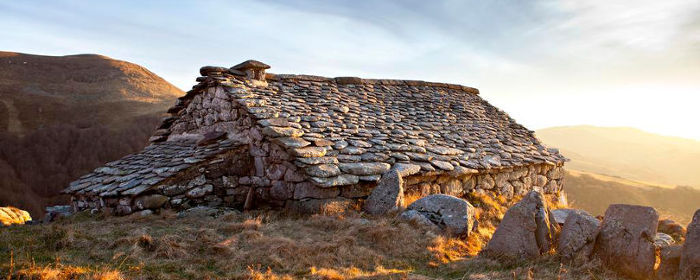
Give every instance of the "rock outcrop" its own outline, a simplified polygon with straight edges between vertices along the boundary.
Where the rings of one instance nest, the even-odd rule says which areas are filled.
[[[436,194],[425,197],[418,200],[409,205],[404,213],[399,217],[409,220],[413,220],[420,224],[425,224],[426,219],[449,234],[462,237],[466,237],[472,231],[475,219],[474,216],[474,207],[467,201],[453,196],[441,194]],[[416,214],[424,217],[425,219],[418,217]]]
[[[593,250],[600,225],[600,221],[586,212],[579,210],[569,211],[559,236],[558,245],[558,252],[564,261],[578,263],[588,260]]]
[[[551,224],[548,205],[543,196],[539,191],[531,191],[520,201],[508,210],[503,219],[485,248],[480,254],[484,256],[493,258],[518,259],[533,259],[550,250],[555,236],[555,226]]]
[[[679,270],[679,279],[689,279],[696,280],[700,279],[700,208],[695,213],[691,222],[688,226],[685,242],[683,245],[681,255]]]
[[[601,259],[604,265],[623,274],[636,279],[647,279],[654,276],[655,254],[654,240],[658,223],[658,214],[655,209],[649,207],[619,204],[612,204],[606,211],[602,225],[594,249],[595,255]]]

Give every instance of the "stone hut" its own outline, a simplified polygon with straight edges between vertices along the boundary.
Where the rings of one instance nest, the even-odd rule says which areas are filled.
[[[201,205],[233,207],[243,209],[266,207],[293,209],[304,212],[318,212],[330,204],[359,208],[387,173],[398,166],[407,167],[411,172],[402,172],[400,183],[406,193],[425,195],[440,193],[459,196],[472,192],[490,192],[511,198],[538,187],[550,195],[562,192],[563,165],[566,160],[557,150],[546,148],[530,131],[481,98],[477,89],[459,85],[409,80],[385,80],[350,77],[328,77],[264,73],[269,66],[258,61],[250,60],[229,68],[206,66],[201,68],[196,85],[176,102],[143,151],[106,164],[72,182],[64,192],[71,195],[75,210],[101,209],[120,216],[147,209],[170,208],[178,210]]]

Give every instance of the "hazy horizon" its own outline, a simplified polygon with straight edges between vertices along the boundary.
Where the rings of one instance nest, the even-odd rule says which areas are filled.
[[[518,2],[443,1],[439,2],[403,1],[372,2],[358,1],[202,1],[195,2],[169,1],[122,3],[92,3],[64,1],[0,2],[0,24],[13,27],[2,29],[3,50],[42,55],[99,54],[142,65],[183,90],[190,88],[202,65],[232,66],[250,57],[271,64],[273,73],[299,73],[326,76],[355,76],[373,78],[414,79],[462,84],[479,88],[483,98],[507,112],[519,122],[531,129],[582,124],[609,127],[632,127],[658,134],[700,140],[700,130],[695,129],[694,121],[700,119],[700,110],[695,109],[700,99],[700,19],[700,3],[696,1],[548,1]]]

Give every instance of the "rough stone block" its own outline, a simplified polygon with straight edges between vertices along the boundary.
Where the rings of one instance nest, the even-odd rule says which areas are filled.
[[[640,279],[645,279],[654,277],[655,253],[654,239],[658,222],[658,214],[655,209],[649,207],[619,204],[612,204],[606,211],[594,251],[596,256],[602,260],[603,264],[614,270],[633,278]]]

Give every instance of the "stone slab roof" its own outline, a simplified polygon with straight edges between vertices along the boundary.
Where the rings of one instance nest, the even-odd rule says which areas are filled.
[[[567,160],[555,149],[548,149],[527,129],[480,97],[477,89],[460,85],[406,80],[382,80],[345,77],[332,78],[303,75],[266,74],[264,80],[252,79],[260,74],[243,76],[235,69],[207,66],[199,70],[204,76],[197,79],[200,83],[179,100],[178,104],[169,111],[175,117],[166,121],[162,127],[165,131],[177,119],[192,98],[210,88],[220,86],[225,90],[216,93],[216,99],[236,101],[255,117],[264,135],[288,149],[296,158],[298,165],[307,166],[306,171],[313,181],[322,186],[347,185],[363,180],[375,180],[392,165],[398,162],[418,164],[424,172],[436,171],[471,173],[481,170],[505,168],[535,164],[561,164]],[[169,132],[161,131],[154,140],[167,139]]]
[[[225,139],[203,146],[199,146],[193,141],[173,141],[154,143],[146,147],[142,152],[129,155],[119,160],[110,162],[73,182],[62,192],[80,195],[97,195],[102,196],[135,195],[140,193],[175,175],[180,172],[207,160],[238,145],[234,140]]]

